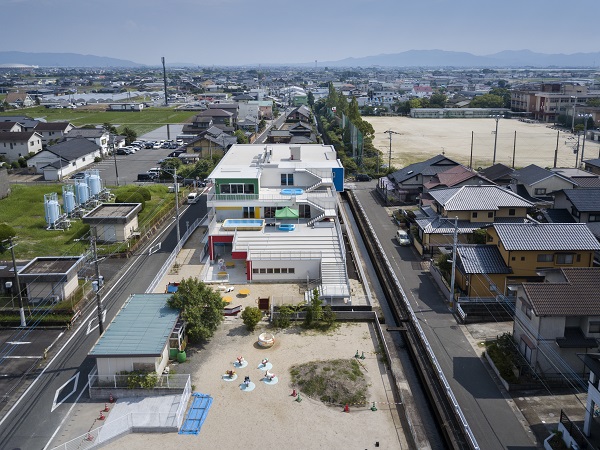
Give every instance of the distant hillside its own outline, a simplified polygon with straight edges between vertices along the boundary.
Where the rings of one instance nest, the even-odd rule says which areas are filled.
[[[4,52],[0,51],[0,65],[25,65],[45,67],[143,67],[143,65],[127,60],[91,55],[85,55],[73,53],[35,53],[11,51]]]
[[[598,67],[600,63],[600,52],[567,54],[548,54],[536,53],[529,50],[514,51],[510,50],[488,55],[480,56],[465,52],[459,52],[439,50],[412,50],[393,54],[384,54],[355,58],[350,58],[334,61],[319,62],[319,66],[338,67],[369,67],[373,66],[394,67]]]

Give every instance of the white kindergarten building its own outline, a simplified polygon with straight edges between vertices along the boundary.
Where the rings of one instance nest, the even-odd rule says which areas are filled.
[[[228,273],[243,268],[246,282],[311,282],[319,286],[320,297],[327,301],[349,301],[350,291],[346,268],[346,253],[338,217],[338,193],[344,189],[344,169],[332,146],[316,144],[298,145],[277,144],[235,145],[231,147],[209,177],[213,183],[207,199],[208,207],[212,207],[207,245],[212,265],[204,280],[211,282],[230,279]]]

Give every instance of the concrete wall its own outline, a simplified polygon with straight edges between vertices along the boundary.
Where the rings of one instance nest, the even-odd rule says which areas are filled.
[[[27,292],[29,301],[40,299],[49,299],[51,295],[55,295],[59,297],[60,300],[67,298],[74,293],[78,286],[78,280],[76,275],[74,274],[70,279],[65,282],[37,282],[27,283]]]

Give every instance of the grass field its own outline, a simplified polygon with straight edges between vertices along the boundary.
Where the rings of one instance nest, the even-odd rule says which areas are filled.
[[[69,122],[76,126],[91,125],[101,125],[105,123],[110,123],[116,127],[127,126],[136,131],[139,136],[166,124],[186,123],[192,117],[197,114],[197,111],[176,111],[172,108],[148,108],[138,112],[105,111],[103,107],[99,108],[90,106],[73,109],[49,109],[38,105],[38,107],[26,108],[18,110],[12,110],[0,113],[0,115],[26,115],[35,118],[44,118],[47,122],[64,121]]]
[[[63,231],[47,231],[44,213],[44,194],[56,192],[62,206],[62,185],[55,185],[13,185],[11,195],[4,199],[0,200],[0,223],[6,223],[15,229],[17,234],[15,251],[17,258],[24,259],[39,256],[49,256],[80,255],[88,250],[89,243],[86,239],[80,242],[76,239],[87,237],[89,226],[83,224],[81,220],[72,220],[71,227]],[[146,202],[145,208],[139,215],[138,220],[140,229],[147,227],[153,223],[173,206],[173,194],[168,194],[166,186],[158,185],[147,188],[151,191],[152,199]],[[114,252],[115,246],[99,246],[99,253]],[[124,190],[136,189],[136,186],[126,186],[111,191],[117,195]]]

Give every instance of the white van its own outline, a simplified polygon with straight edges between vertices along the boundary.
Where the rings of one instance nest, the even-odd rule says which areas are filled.
[[[194,204],[197,202],[198,198],[198,194],[194,192],[188,194],[187,201],[188,204]]]
[[[402,229],[398,229],[396,233],[396,239],[399,245],[404,246],[410,245],[411,244],[410,237],[407,232],[407,231]]]

